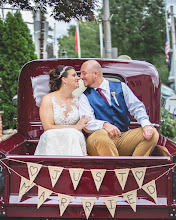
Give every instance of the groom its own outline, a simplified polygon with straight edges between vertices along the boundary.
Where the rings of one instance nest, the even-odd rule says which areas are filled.
[[[88,60],[81,65],[81,74],[80,76],[87,88],[84,93],[80,96],[79,107],[80,117],[85,116],[92,118],[85,130],[89,133],[87,140],[87,150],[89,155],[96,156],[149,156],[156,145],[159,137],[157,130],[153,127],[146,112],[144,104],[137,98],[126,84],[122,82],[113,82],[106,80],[103,76],[100,64],[95,60]],[[141,128],[131,129],[128,128],[130,121],[129,112],[141,124]]]

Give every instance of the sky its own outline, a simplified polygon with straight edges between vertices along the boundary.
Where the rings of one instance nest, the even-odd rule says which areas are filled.
[[[54,24],[56,24],[56,38],[61,37],[62,37],[62,36],[67,34],[67,30],[70,25],[72,25],[76,24],[76,21],[73,19],[72,18],[71,22],[67,23],[63,21],[59,21],[61,22],[55,20],[51,17],[49,16],[49,12],[47,16],[46,14],[46,19],[49,23],[49,26],[54,29]],[[33,22],[33,16],[31,12],[27,11],[22,11],[21,9],[21,13],[24,21],[27,23],[28,27],[30,30],[32,36],[34,35],[34,31],[33,24],[28,24]],[[8,11],[12,11],[11,12],[13,11],[11,10],[4,9],[4,16],[6,15]],[[2,10],[0,7],[0,17],[2,17]],[[100,3],[99,3],[101,7],[103,0],[99,0]]]
[[[174,8],[174,12],[176,12],[176,0],[166,0],[167,5],[167,9],[169,9],[169,8],[172,4]]]
[[[70,25],[75,23],[73,19],[71,22],[67,23],[63,21],[59,22],[54,20],[53,18],[48,15],[47,14],[46,19],[49,23],[49,26],[52,28],[54,28],[54,23],[56,23],[56,29],[57,37],[60,37],[66,34],[67,34],[67,30],[69,26]],[[29,28],[32,35],[34,34],[34,30],[32,22],[33,22],[33,16],[31,12],[27,11],[22,11],[21,9],[21,13],[24,21],[27,23],[28,27]],[[5,17],[8,11],[16,13],[15,12],[15,11],[4,9],[4,15]],[[2,9],[0,9],[0,15],[2,18]]]
[[[56,24],[56,38],[61,37],[67,34],[67,30],[70,25],[74,25],[76,22],[73,18],[72,21],[68,23],[67,23],[63,21],[59,21],[61,22],[55,21],[51,16],[50,18],[49,13],[46,17],[46,19],[49,23],[49,26],[52,28],[54,28],[54,24]],[[21,9],[21,13],[24,20],[27,24],[30,30],[32,36],[34,35],[34,31],[33,24],[29,24],[28,22],[33,22],[33,16],[31,12],[27,11],[22,11]],[[176,0],[165,0],[166,4],[167,11],[168,10],[170,10],[170,6],[173,5],[175,16],[176,18]],[[4,15],[6,15],[9,10],[4,10]],[[0,9],[0,15],[2,18],[2,9]],[[102,1],[104,0],[100,0],[100,6],[102,5]]]

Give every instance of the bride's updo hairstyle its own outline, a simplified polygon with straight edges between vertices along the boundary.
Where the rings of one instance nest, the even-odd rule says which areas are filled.
[[[73,66],[69,66],[59,65],[55,70],[51,70],[49,74],[50,78],[49,82],[50,92],[53,92],[59,90],[62,84],[62,77],[63,77],[67,78],[68,73],[67,71],[75,68],[71,67]]]

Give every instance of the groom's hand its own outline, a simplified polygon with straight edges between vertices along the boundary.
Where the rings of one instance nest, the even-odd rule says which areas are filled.
[[[105,122],[103,126],[103,130],[104,128],[108,133],[111,138],[115,137],[114,136],[118,137],[121,136],[121,131],[115,126],[107,122]]]
[[[150,140],[152,138],[153,134],[153,130],[152,126],[148,125],[147,125],[143,127],[143,136],[148,140]]]

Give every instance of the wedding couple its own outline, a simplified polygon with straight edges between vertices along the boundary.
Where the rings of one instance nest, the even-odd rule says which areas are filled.
[[[59,66],[54,70],[50,72],[50,93],[43,97],[40,107],[40,116],[44,131],[41,136],[34,155],[55,155],[78,156],[84,156],[88,155],[95,156],[149,156],[158,142],[159,135],[157,131],[150,122],[143,103],[136,97],[125,83],[121,82],[113,82],[106,80],[103,76],[100,64],[95,60],[88,60],[81,65],[81,74],[79,79],[74,68],[70,66]],[[87,88],[83,94],[78,98],[73,96],[72,92],[80,86],[78,82],[80,78],[83,80],[84,84]],[[141,124],[141,128],[129,129],[130,118],[129,113]],[[83,134],[82,130],[88,133],[87,139]]]

